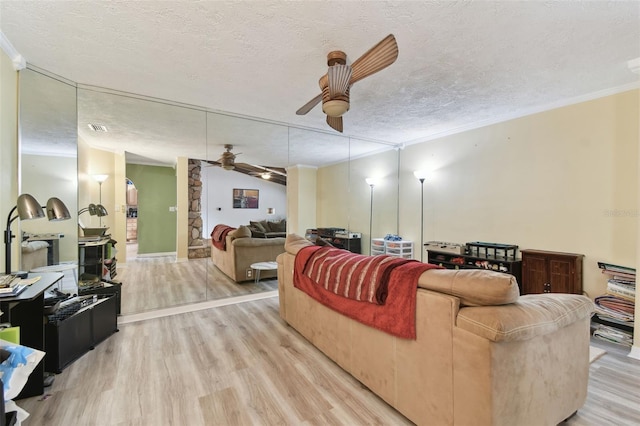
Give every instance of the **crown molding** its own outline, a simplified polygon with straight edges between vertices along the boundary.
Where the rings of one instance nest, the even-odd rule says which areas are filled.
[[[535,114],[549,111],[555,109],[614,95],[628,91],[640,89],[640,80],[618,86],[555,102],[518,111],[514,113],[501,115],[490,119],[472,123],[420,138],[405,142],[405,146],[426,142],[480,128]]]
[[[6,37],[2,31],[0,31],[0,47],[11,60],[14,68],[16,71],[20,71],[26,67],[26,61],[22,55],[18,53],[11,43]]]

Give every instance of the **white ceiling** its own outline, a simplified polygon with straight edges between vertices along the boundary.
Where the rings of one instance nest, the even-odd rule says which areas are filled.
[[[318,78],[326,72],[326,54],[332,50],[344,50],[351,62],[391,32],[399,42],[399,59],[388,68],[356,84],[351,91],[351,109],[344,117],[345,135],[370,140],[409,144],[601,95],[638,87],[639,76],[629,70],[628,61],[640,57],[640,1],[501,1],[381,2],[369,1],[311,2],[258,1],[254,2],[130,1],[0,1],[0,30],[27,62],[83,85],[102,87],[197,106],[192,112],[205,109],[230,113],[207,123],[206,134],[219,137],[206,155],[215,160],[222,151],[223,117],[246,116],[264,120],[248,122],[263,124],[282,138],[279,123],[331,133],[319,106],[305,116],[294,115],[297,109],[319,93]],[[184,138],[180,117],[149,114],[148,120],[134,120],[137,108],[123,97],[105,106],[90,98],[98,92],[90,91],[79,102],[79,126],[89,144],[157,161],[167,161],[188,151],[191,138]],[[284,161],[318,165],[336,160],[324,149],[303,136],[272,161],[268,138],[256,137],[238,141],[238,151],[259,164]],[[97,123],[119,130],[109,136],[84,133],[83,127],[89,120],[114,121]],[[247,129],[246,122],[237,121],[230,128]],[[363,150],[380,146],[363,143]]]

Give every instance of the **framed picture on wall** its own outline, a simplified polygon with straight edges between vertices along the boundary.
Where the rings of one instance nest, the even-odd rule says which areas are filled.
[[[233,189],[233,208],[242,208],[259,209],[259,190],[255,189]]]

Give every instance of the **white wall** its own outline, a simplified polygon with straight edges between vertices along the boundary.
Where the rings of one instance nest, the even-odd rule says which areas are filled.
[[[606,282],[596,265],[598,261],[636,267],[638,207],[638,123],[640,115],[638,90],[624,93],[545,112],[407,147],[401,152],[400,173],[400,235],[407,240],[420,241],[420,184],[413,174],[413,170],[430,169],[434,172],[425,183],[424,239],[462,243],[480,241],[515,244],[521,248],[540,249],[585,254],[583,289],[592,298],[605,292]],[[365,175],[371,171],[371,162],[363,159],[339,166],[318,169],[318,224],[333,226],[342,218],[351,218],[351,229],[365,232],[365,212],[369,207],[369,194],[366,190],[345,192],[343,183],[348,175]],[[397,217],[389,210],[376,207],[376,220],[389,223],[389,229]],[[344,210],[349,198],[351,206],[360,206],[359,212]]]
[[[18,74],[13,67],[11,59],[0,48],[0,188],[0,214],[4,227],[7,216],[16,203],[18,195],[18,136],[17,132],[18,112]],[[12,270],[18,270],[19,244],[14,241],[12,248]],[[3,243],[0,247],[1,265],[0,269],[4,274],[5,264],[5,247]],[[15,222],[12,227],[13,234],[17,234],[17,226]]]
[[[242,225],[248,225],[249,221],[270,220],[278,220],[286,217],[286,187],[263,179],[256,178],[237,172],[224,170],[215,166],[207,166],[204,162],[201,172],[203,187],[202,207],[203,229],[203,238],[208,238],[215,225],[224,224],[235,227]],[[259,190],[259,209],[233,209],[232,194],[234,188]],[[275,215],[267,215],[266,211],[269,206],[275,208]]]

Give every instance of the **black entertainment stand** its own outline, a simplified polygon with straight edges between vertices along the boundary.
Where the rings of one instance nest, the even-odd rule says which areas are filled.
[[[429,249],[427,252],[427,262],[431,264],[442,266],[449,269],[484,269],[511,274],[515,277],[520,287],[522,280],[522,261],[512,256],[496,254],[495,251],[489,250],[489,252],[483,251],[476,251],[471,254],[461,254],[450,252],[440,251]]]

